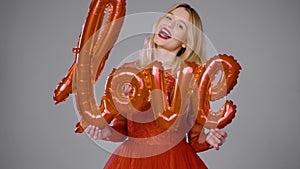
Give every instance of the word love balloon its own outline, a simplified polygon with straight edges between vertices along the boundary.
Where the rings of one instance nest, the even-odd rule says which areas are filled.
[[[191,98],[193,105],[193,112],[198,112],[197,117],[197,121],[207,128],[222,128],[229,124],[234,117],[236,112],[236,107],[232,101],[226,101],[224,105],[219,112],[213,112],[210,107],[210,101],[214,101],[225,97],[233,88],[237,84],[237,80],[241,67],[232,56],[222,55],[218,55],[209,60],[207,63],[201,66],[194,63],[187,62],[182,64],[179,71],[172,99],[168,97],[164,71],[162,65],[158,62],[153,62],[144,69],[140,70],[135,68],[120,68],[114,71],[110,74],[106,84],[106,92],[102,103],[103,103],[104,112],[100,115],[110,123],[109,119],[120,113],[138,113],[149,109],[150,105],[158,123],[162,127],[166,129],[172,127],[178,119],[187,113],[186,109]],[[131,95],[124,95],[124,86],[131,86]],[[219,74],[220,75],[217,85],[211,86]],[[175,128],[180,127],[175,125]]]
[[[193,108],[197,115],[197,121],[207,128],[222,128],[231,122],[235,115],[236,111],[236,107],[232,101],[227,101],[219,112],[213,112],[210,107],[210,101],[221,99],[229,93],[237,83],[237,80],[241,67],[232,56],[222,55],[218,55],[209,60],[207,63],[201,66],[197,64],[188,62],[182,64],[178,75],[173,96],[170,102],[167,94],[165,76],[163,68],[160,62],[153,62],[144,69],[140,69],[129,67],[122,67],[118,69],[114,69],[107,79],[105,93],[101,100],[101,104],[99,108],[91,109],[89,108],[91,104],[95,104],[92,98],[93,96],[86,91],[77,101],[78,106],[84,121],[77,125],[81,132],[85,128],[80,126],[84,125],[91,124],[101,128],[105,127],[109,123],[120,113],[125,116],[129,113],[137,113],[145,111],[151,107],[158,123],[161,127],[167,129],[171,127],[175,129],[179,127],[176,122],[181,117],[187,113],[186,109],[191,97],[193,104]],[[130,86],[131,91],[126,94],[123,89],[127,86]],[[221,74],[217,84],[212,86],[218,74]]]

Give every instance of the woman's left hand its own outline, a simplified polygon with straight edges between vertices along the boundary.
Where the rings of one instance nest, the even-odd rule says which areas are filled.
[[[220,146],[224,143],[227,137],[227,133],[223,130],[216,128],[214,129],[210,129],[209,133],[206,136],[206,142],[208,143],[212,146],[217,150],[219,150]]]

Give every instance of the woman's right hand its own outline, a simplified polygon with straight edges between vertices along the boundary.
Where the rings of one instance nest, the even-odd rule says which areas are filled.
[[[86,131],[89,136],[95,140],[102,140],[110,136],[111,134],[111,132],[108,126],[104,127],[106,128],[101,129],[97,127],[90,125],[86,128],[85,132]]]

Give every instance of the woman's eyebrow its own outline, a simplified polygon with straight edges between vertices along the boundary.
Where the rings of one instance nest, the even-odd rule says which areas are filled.
[[[177,18],[178,18],[179,21],[186,26],[186,24],[184,20],[179,17],[177,17],[174,15],[174,13],[170,12],[168,13],[174,16]]]

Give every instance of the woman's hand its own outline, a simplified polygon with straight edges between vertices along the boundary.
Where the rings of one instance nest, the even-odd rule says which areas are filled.
[[[100,129],[97,127],[90,125],[86,128],[85,132],[86,131],[89,136],[95,140],[101,140],[106,138],[110,136],[111,134],[111,132],[108,126],[104,127],[106,128]]]
[[[206,136],[206,142],[210,144],[212,146],[217,150],[219,150],[220,146],[225,142],[227,135],[227,133],[223,130],[216,128],[215,129],[211,129],[207,135]]]

